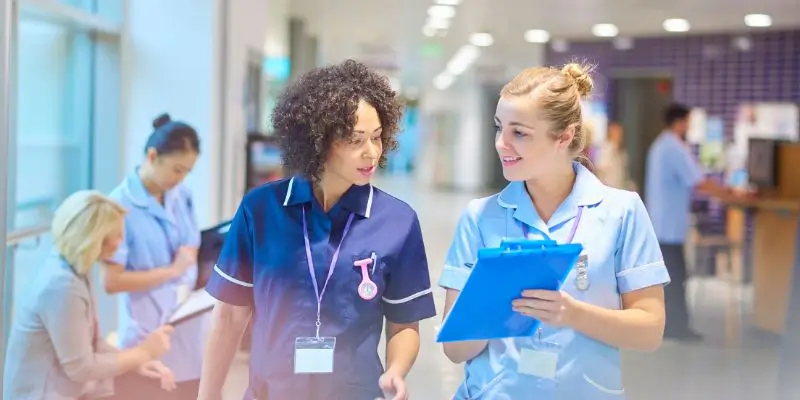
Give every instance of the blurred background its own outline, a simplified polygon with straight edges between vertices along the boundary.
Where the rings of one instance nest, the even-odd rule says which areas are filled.
[[[643,194],[647,149],[663,128],[662,112],[673,101],[692,107],[688,144],[707,173],[730,187],[756,186],[761,196],[752,207],[729,207],[698,195],[693,204],[694,226],[686,246],[690,272],[687,288],[694,327],[705,339],[696,343],[666,342],[656,354],[625,354],[625,381],[629,399],[789,399],[779,372],[795,376],[800,372],[790,361],[800,334],[787,316],[800,315],[800,299],[791,300],[797,263],[800,192],[798,135],[800,92],[800,2],[793,0],[677,0],[669,2],[652,0],[415,0],[393,1],[327,0],[0,0],[0,185],[3,214],[3,332],[9,329],[14,301],[50,250],[49,227],[54,209],[70,192],[91,187],[108,193],[139,161],[155,115],[165,112],[198,128],[204,151],[186,183],[192,190],[201,228],[229,220],[247,189],[283,176],[279,150],[271,135],[269,114],[285,85],[307,70],[353,57],[386,74],[406,104],[400,147],[379,178],[378,185],[418,208],[429,251],[432,279],[437,279],[459,215],[467,200],[499,190],[506,184],[494,148],[493,117],[501,86],[525,67],[583,61],[595,65],[595,93],[584,105],[584,116],[592,131],[590,157],[606,143],[612,121],[624,132],[622,144],[632,188]],[[423,352],[409,379],[413,399],[450,399],[461,379],[462,366],[450,364],[434,341],[439,319],[423,323]],[[98,290],[101,330],[113,343],[116,333],[117,299]],[[229,379],[230,399],[238,398],[247,382],[245,351]],[[441,311],[444,291],[438,290],[437,303]]]

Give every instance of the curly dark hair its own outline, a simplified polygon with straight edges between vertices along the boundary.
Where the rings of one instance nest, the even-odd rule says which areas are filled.
[[[353,134],[359,101],[363,100],[375,108],[381,122],[383,153],[378,163],[379,167],[385,167],[387,154],[398,147],[396,136],[403,107],[387,78],[373,71],[363,64],[353,60],[347,60],[342,63],[315,69],[303,75],[283,92],[271,116],[272,124],[280,144],[284,165],[289,172],[302,174],[313,181],[319,181],[330,149],[335,142],[349,139]]]

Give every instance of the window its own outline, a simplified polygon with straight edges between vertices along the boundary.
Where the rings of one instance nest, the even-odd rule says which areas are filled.
[[[11,228],[21,228],[49,223],[53,208],[71,192],[91,186],[91,141],[92,81],[91,77],[92,43],[87,34],[49,21],[22,18],[19,25],[16,137],[10,151],[16,150],[15,164],[12,168],[15,208]]]

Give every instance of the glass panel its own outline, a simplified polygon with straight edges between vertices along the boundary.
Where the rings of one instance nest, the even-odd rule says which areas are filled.
[[[91,69],[91,42],[86,34],[73,31],[65,26],[46,21],[22,19],[19,26],[18,91],[17,104],[16,167],[14,229],[49,223],[53,208],[70,193],[90,186],[91,145],[90,125],[92,94]]]

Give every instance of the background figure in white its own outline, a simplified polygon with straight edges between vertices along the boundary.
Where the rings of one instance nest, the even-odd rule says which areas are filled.
[[[618,122],[613,122],[609,124],[606,141],[600,146],[596,160],[596,175],[607,185],[616,188],[630,190],[636,190],[635,185],[630,178],[628,170],[628,165],[627,154],[624,147],[624,133],[623,128]]]

